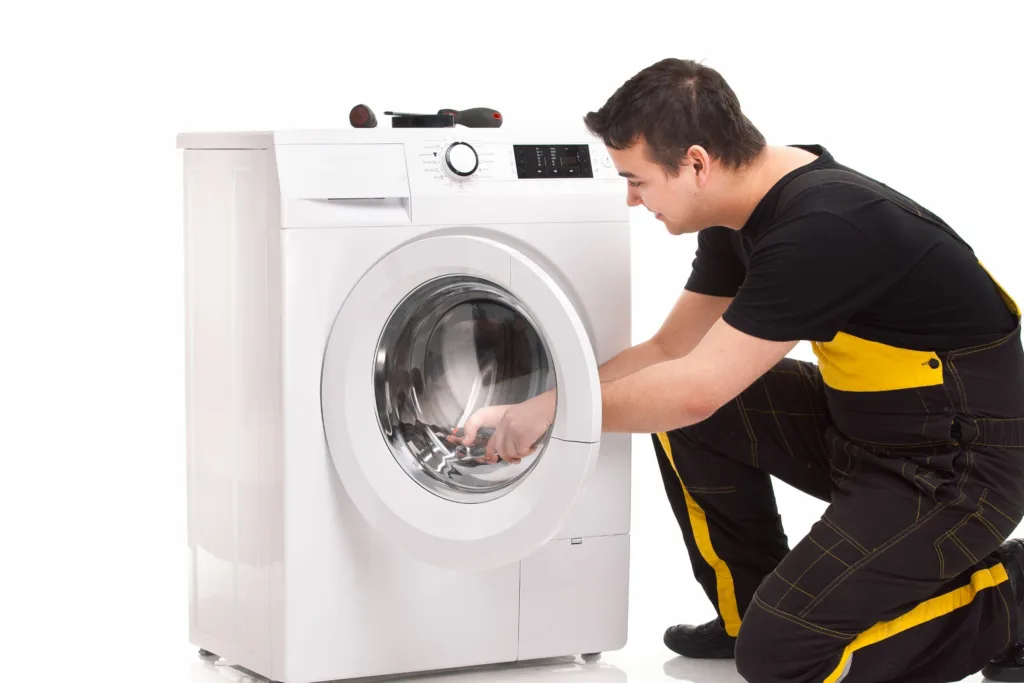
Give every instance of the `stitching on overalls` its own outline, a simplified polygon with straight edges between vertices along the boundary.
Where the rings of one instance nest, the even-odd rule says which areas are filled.
[[[805,373],[805,367],[802,365],[798,365],[799,373],[801,380],[801,385],[807,399],[808,410],[815,416],[814,420],[819,442],[821,446],[823,455],[827,457],[828,453],[824,438],[824,431],[819,425],[817,417],[825,417],[824,414],[815,412],[815,402],[812,397],[811,390],[808,385],[812,383]]]
[[[894,546],[920,528],[936,515],[947,508],[960,505],[966,497],[963,491],[973,464],[973,453],[970,449],[966,449],[965,453],[967,464],[958,484],[958,496],[955,500],[940,504],[936,506],[920,520],[894,536],[886,543],[876,548],[850,567],[842,574],[814,600],[800,612],[801,618],[819,604],[848,578],[883,552]]]
[[[964,413],[970,413],[967,404],[967,396],[966,391],[958,372],[955,367],[953,356],[952,354],[947,362],[961,395],[961,406]]]
[[[809,541],[810,540],[826,554],[832,557],[845,566],[849,568],[849,564],[844,561],[840,558],[832,553],[833,550],[840,545],[845,542],[845,539],[841,539],[830,548],[826,549],[814,539],[808,536]]]
[[[985,500],[985,503],[993,510],[999,514],[1012,524],[1016,526],[1020,523],[1019,520],[1015,520],[1002,511],[1001,509],[994,505],[991,501]]]
[[[970,355],[979,352],[992,349],[1002,345],[1006,343],[1016,336],[1016,328],[1013,332],[1001,339],[990,343],[975,347],[968,347],[964,349],[951,352],[951,357],[956,356],[961,356]]]
[[[686,489],[691,494],[696,493],[708,495],[717,494],[733,493],[737,490],[735,486],[713,487],[699,487],[687,486]]]
[[[922,499],[922,493],[919,489],[917,492],[917,508],[915,518],[915,523],[919,520],[920,516],[921,503]],[[901,467],[901,475],[905,478],[907,478],[906,469],[908,462],[904,461]],[[915,480],[919,477],[915,472],[914,479]]]
[[[855,439],[851,438],[850,440],[855,443],[888,448],[910,448],[941,445],[955,443],[950,440],[938,440],[922,442],[908,443],[894,443],[874,442],[861,439]]]
[[[921,432],[923,438],[926,434],[926,430],[930,416],[930,412],[926,403],[920,391],[920,388],[915,388],[917,394],[922,403],[922,405],[926,413],[922,427]]]
[[[762,375],[760,379],[762,387],[765,393],[765,396],[782,440],[790,457],[795,459],[795,455],[790,446],[780,423],[771,398],[767,383]]]
[[[758,464],[757,447],[757,439],[752,426],[746,413],[745,407],[743,403],[742,396],[737,396],[737,402],[741,417],[751,442],[751,450],[752,466],[756,468]]]
[[[780,575],[777,570],[773,570],[773,574],[782,581],[788,585],[789,585],[791,589],[795,589],[807,596],[813,599],[815,596],[806,591],[793,583],[790,582]],[[784,596],[789,594],[788,589],[787,592]],[[782,600],[780,600],[779,603],[780,605]]]
[[[824,515],[822,517],[822,521],[845,540],[864,555],[869,554],[869,551],[862,545],[858,542],[847,532],[842,529],[834,522]]]
[[[965,497],[961,495],[957,500],[950,503],[945,503],[937,506],[922,519],[902,531],[885,544],[867,554],[859,561],[850,567],[842,574],[814,601],[801,611],[800,617],[805,615],[858,570],[864,566],[882,552],[893,546],[929,521],[933,517],[948,506],[961,501]]]
[[[853,640],[856,636],[854,635],[831,630],[816,625],[803,619],[789,614],[771,606],[766,603],[755,593],[753,600],[755,604],[771,614],[787,620],[795,624],[803,627],[809,630],[841,640]]]
[[[818,556],[802,573],[796,580],[798,584],[804,577],[825,555],[824,553]],[[787,590],[776,604],[778,608],[791,591]],[[807,539],[811,540],[816,545],[821,549],[825,550],[821,545],[808,534]],[[832,549],[836,548],[845,541],[841,538],[837,543],[832,546]],[[836,557],[835,559],[837,559],[845,565],[846,563]],[[824,551],[830,555],[832,554],[828,551]]]
[[[955,534],[966,525],[974,515],[972,514],[966,516],[956,525],[943,534],[935,541],[934,545],[939,561],[939,577],[945,579],[952,578],[956,575],[947,575],[945,568],[945,558],[941,548],[942,543],[948,540],[961,549],[961,552],[975,565],[978,561],[973,555],[964,545]]]
[[[984,517],[980,511],[973,515],[990,531],[1000,544],[1004,542],[1006,538],[994,525],[993,523]]]

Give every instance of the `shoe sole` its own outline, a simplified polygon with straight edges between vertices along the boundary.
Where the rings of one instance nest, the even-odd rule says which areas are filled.
[[[1024,668],[1003,668],[987,667],[981,671],[984,678],[991,681],[1017,683],[1024,682]]]
[[[662,639],[666,647],[675,653],[681,656],[693,659],[734,659],[735,655],[735,646],[727,648],[719,648],[710,650],[699,648],[695,648],[691,649],[674,642],[666,636]]]

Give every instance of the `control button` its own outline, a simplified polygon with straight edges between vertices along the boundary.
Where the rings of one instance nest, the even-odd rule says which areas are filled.
[[[609,168],[612,166],[612,162],[610,158],[606,153],[602,158],[602,165],[607,168]]]
[[[460,180],[469,177],[479,169],[479,158],[475,149],[466,142],[455,142],[447,146],[441,161],[441,167],[445,174],[456,180]]]

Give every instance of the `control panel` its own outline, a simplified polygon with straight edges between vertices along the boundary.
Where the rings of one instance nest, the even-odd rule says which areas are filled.
[[[618,178],[617,173],[603,145],[599,143],[581,144],[526,144],[498,143],[458,138],[445,138],[425,141],[417,154],[420,161],[419,171],[439,182],[457,188],[463,188],[474,184],[498,181],[535,181],[554,182],[562,180]]]
[[[513,150],[518,178],[545,178],[576,177],[593,178],[589,146],[585,145],[513,145]]]

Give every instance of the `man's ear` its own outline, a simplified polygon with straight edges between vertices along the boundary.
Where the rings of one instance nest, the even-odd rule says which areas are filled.
[[[693,167],[695,176],[698,185],[702,186],[706,183],[710,167],[710,156],[705,148],[699,145],[693,145],[687,150],[686,163]]]

